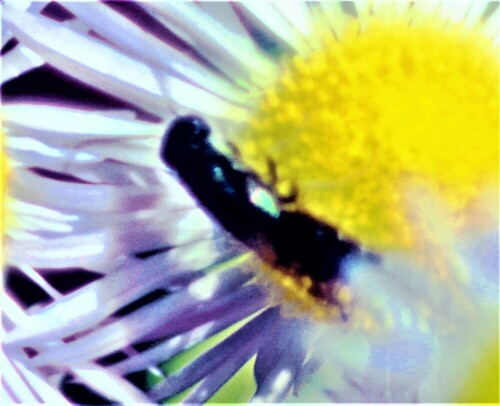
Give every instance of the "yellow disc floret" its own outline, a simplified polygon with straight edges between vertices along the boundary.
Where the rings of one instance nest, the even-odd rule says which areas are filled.
[[[275,161],[278,175],[277,193],[284,183],[295,183],[299,192],[294,208],[302,210],[331,224],[366,247],[377,250],[410,247],[414,240],[415,227],[407,211],[406,190],[412,183],[423,185],[439,195],[457,215],[479,192],[482,187],[498,180],[498,59],[491,44],[476,30],[466,29],[458,25],[433,19],[426,22],[385,21],[374,18],[361,30],[353,20],[338,40],[332,33],[323,34],[322,47],[308,55],[297,55],[284,62],[282,74],[273,87],[266,90],[247,127],[242,130],[240,146],[244,162],[265,178],[267,169],[265,156]]]
[[[6,222],[7,218],[6,209],[6,190],[7,186],[8,166],[6,155],[4,151],[4,133],[2,128],[0,136],[0,200],[1,198],[0,227],[1,238],[0,245],[0,264],[3,265],[4,261],[4,244],[3,240],[5,233]]]

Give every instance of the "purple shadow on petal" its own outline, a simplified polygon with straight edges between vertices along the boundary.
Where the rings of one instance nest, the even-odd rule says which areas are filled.
[[[266,341],[276,322],[279,318],[279,310],[276,308],[272,308],[265,311],[249,322],[215,347],[205,353],[183,369],[178,373],[169,377],[151,390],[149,394],[153,399],[158,400],[165,399],[181,392],[207,376],[212,371],[227,362],[228,357],[236,357],[243,352],[257,352]]]
[[[3,84],[1,88],[2,103],[27,102],[31,103],[36,102],[48,104],[63,104],[80,108],[130,110],[136,112],[137,118],[154,123],[162,122],[162,119],[138,108],[134,105],[105,93],[89,85],[79,81],[49,65],[45,64]]]
[[[133,345],[135,348],[141,352],[120,363],[116,364],[114,368],[119,374],[128,374],[147,369],[150,365],[155,365],[165,361],[175,356],[210,337],[235,323],[244,319],[259,310],[263,308],[263,300],[256,299],[250,304],[235,302],[239,306],[231,306],[219,312],[218,316],[212,320],[204,323],[198,323],[197,326],[185,332],[173,335],[166,340],[162,338],[155,341],[141,342]],[[234,300],[239,300],[236,296]]]
[[[50,18],[55,21],[62,22],[70,20],[75,18],[75,15],[70,12],[65,8],[61,5],[53,1],[49,2],[43,9],[40,14]]]
[[[275,333],[262,349],[258,353],[254,370],[257,386],[257,390],[254,398],[266,402],[281,402],[286,398],[301,370],[303,366],[306,353],[303,334],[304,330],[307,326],[306,322],[302,320],[289,318],[280,320]]]
[[[142,29],[169,45],[179,50],[188,55],[195,60],[213,69],[216,69],[210,62],[187,42],[178,36],[139,5],[131,2],[110,2],[106,4],[108,6],[126,17],[132,21]]]

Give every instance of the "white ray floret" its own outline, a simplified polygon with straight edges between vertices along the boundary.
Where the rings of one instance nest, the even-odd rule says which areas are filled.
[[[196,49],[207,57],[211,62],[222,70],[230,77],[245,78],[259,77],[264,78],[275,72],[276,67],[261,54],[247,36],[240,36],[227,30],[218,22],[210,18],[200,10],[183,3],[175,2],[165,2],[161,3],[150,3],[145,6],[150,8],[181,29],[183,33],[190,37]]]
[[[125,111],[109,112],[98,112],[91,110],[78,109],[55,105],[49,105],[25,103],[12,103],[2,105],[2,112],[5,126],[15,135],[35,135],[45,139],[62,138],[68,141],[79,142],[83,139],[87,140],[92,138],[101,139],[136,137],[153,137],[158,138],[162,136],[165,126],[161,124],[153,124],[139,121],[132,117],[128,118],[123,117]],[[134,114],[127,111],[127,115]],[[165,119],[169,119],[168,114]]]
[[[77,78],[84,74],[90,84],[111,94],[140,104],[142,108],[153,113],[164,115],[169,111],[161,86],[161,82],[165,77],[158,77],[151,68],[109,47],[64,28],[50,20],[42,17],[38,18],[29,14],[13,8],[7,5],[4,9],[4,22],[16,36],[47,62]],[[140,77],[140,82],[134,79]]]
[[[309,49],[304,39],[296,32],[292,29],[289,22],[280,12],[275,6],[275,4],[268,2],[253,2],[249,1],[244,3],[246,9],[264,26],[273,31],[271,32],[299,53]]]
[[[218,76],[208,67],[201,65],[181,51],[161,41],[153,35],[148,33],[119,13],[108,7],[102,7],[98,4],[66,3],[63,5],[88,24],[94,30],[113,43],[120,49],[126,49],[129,54],[144,62],[152,65],[175,76],[188,79],[194,83],[198,83],[208,90],[219,95],[237,102],[242,102],[246,96],[244,92],[236,88],[227,81]],[[127,36],[120,35],[124,31],[128,32]]]
[[[31,70],[42,65],[44,60],[28,48],[19,45],[2,57],[2,84],[19,76],[26,73]]]

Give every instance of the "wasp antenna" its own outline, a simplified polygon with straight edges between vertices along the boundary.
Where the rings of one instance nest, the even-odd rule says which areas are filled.
[[[275,162],[271,157],[267,156],[266,161],[267,159],[267,164],[268,170],[270,177],[270,186],[274,187],[276,184],[278,180],[276,163]]]
[[[241,159],[241,153],[239,149],[236,144],[231,141],[226,141],[226,143],[234,157],[238,159]]]

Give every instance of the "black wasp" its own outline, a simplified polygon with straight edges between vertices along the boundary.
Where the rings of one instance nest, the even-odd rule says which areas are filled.
[[[277,214],[269,213],[250,199],[250,186],[257,183],[266,188],[254,173],[236,169],[229,159],[216,150],[209,141],[210,127],[200,118],[193,116],[185,116],[175,119],[166,132],[161,149],[161,157],[165,163],[174,168],[180,177],[198,200],[226,230],[256,253],[264,261],[291,274],[308,275],[312,281],[317,283],[335,280],[338,276],[341,262],[349,256],[360,252],[359,246],[351,241],[340,239],[337,231],[332,227],[300,211],[279,210]]]

